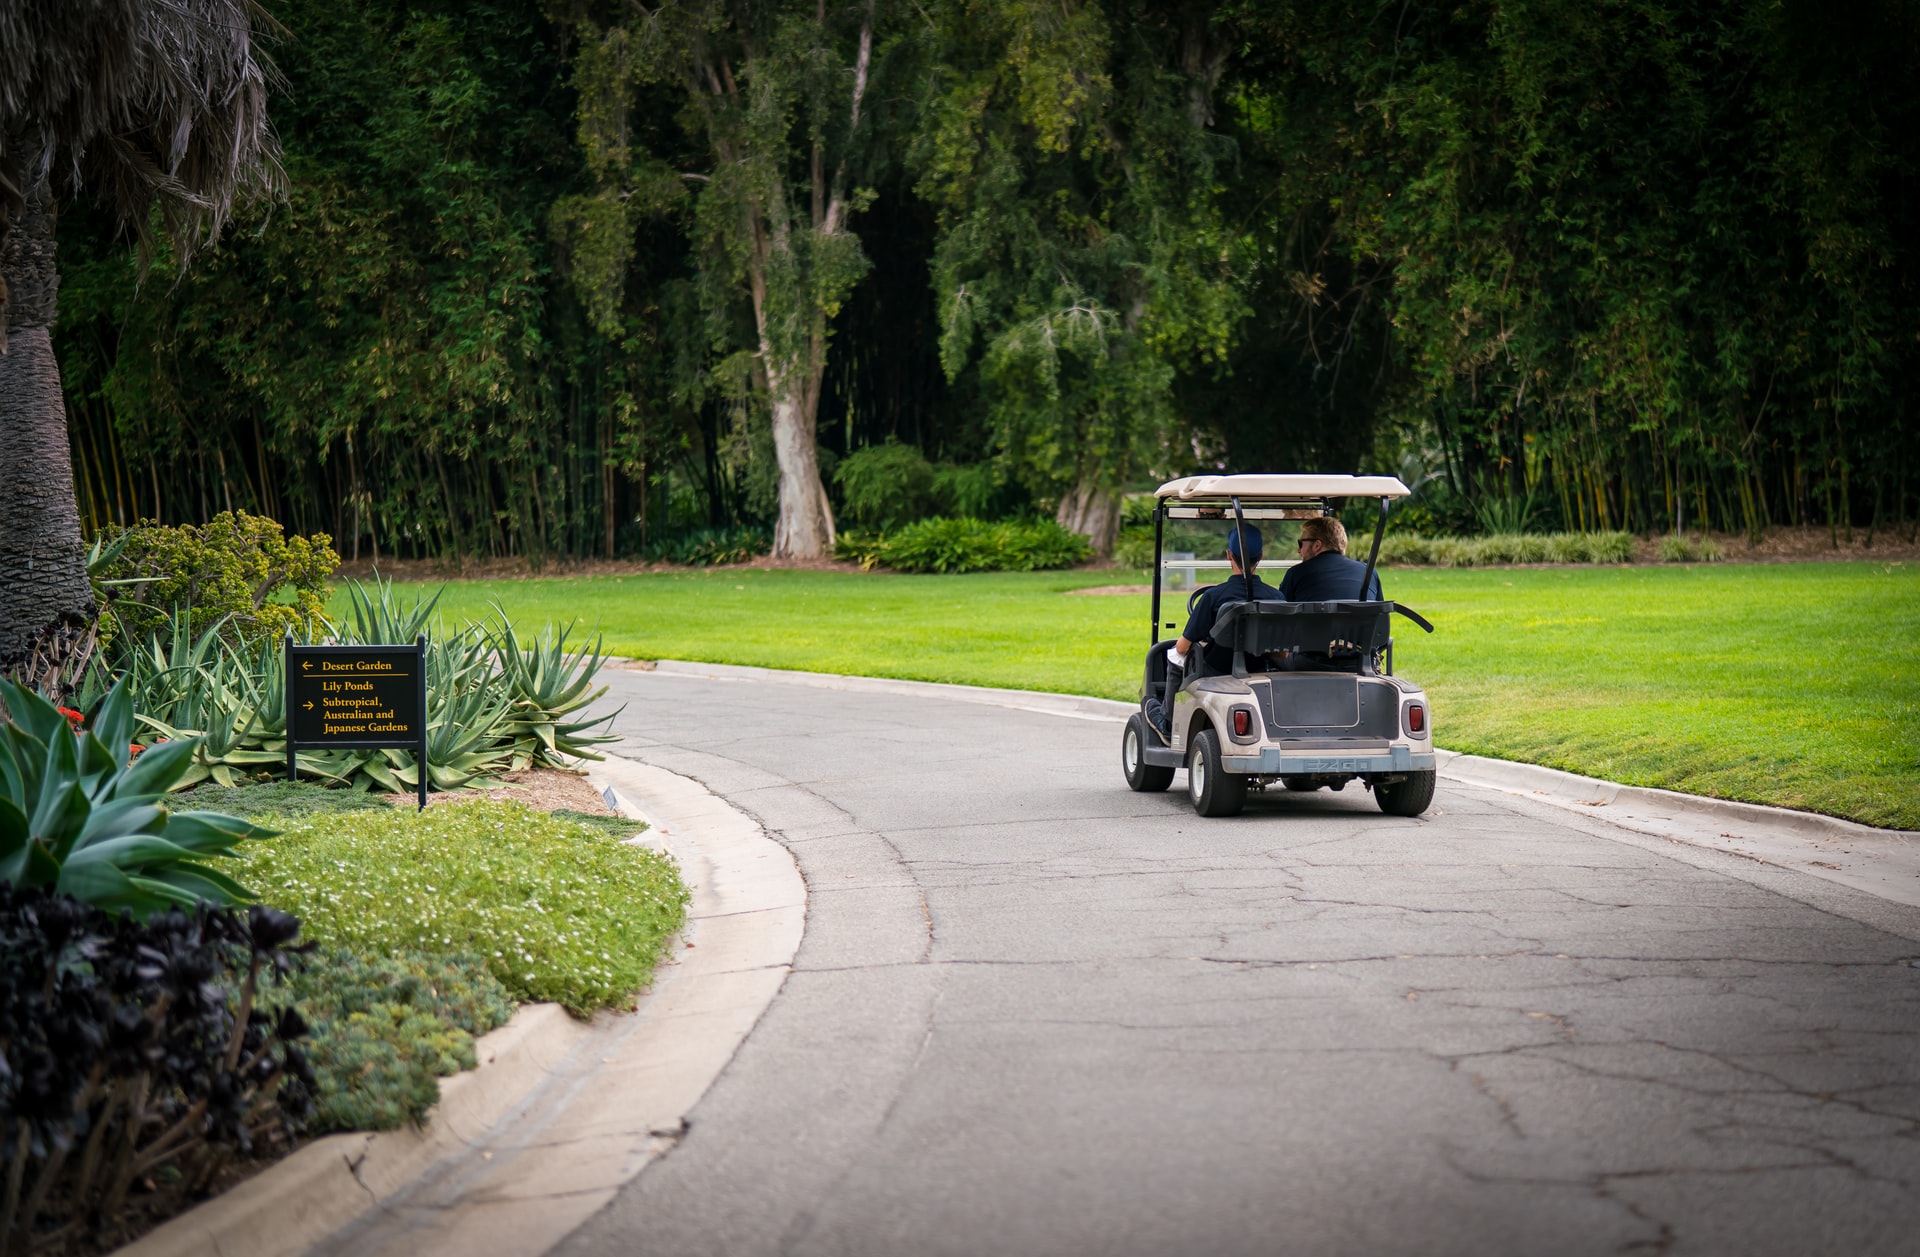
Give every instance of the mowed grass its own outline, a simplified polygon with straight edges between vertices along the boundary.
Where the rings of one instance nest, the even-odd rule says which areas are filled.
[[[1624,782],[1819,811],[1885,826],[1920,829],[1920,564],[1809,564],[1386,571],[1386,592],[1434,620],[1433,637],[1397,622],[1397,668],[1432,694],[1439,744],[1453,750],[1537,763]],[[718,569],[683,573],[449,583],[440,605],[451,619],[486,617],[497,600],[523,629],[572,621],[603,631],[609,651],[642,658],[672,658],[1135,698],[1148,634],[1145,595],[1069,596],[1072,590],[1142,579],[1111,571],[930,577]]]

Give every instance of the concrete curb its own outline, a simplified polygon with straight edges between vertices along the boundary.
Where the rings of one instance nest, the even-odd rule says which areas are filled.
[[[1815,813],[1700,797],[1664,790],[1622,785],[1558,770],[1442,751],[1439,770],[1441,778],[1530,799],[1636,831],[1726,852],[1822,878],[1899,903],[1920,907],[1920,833],[1877,828]]]
[[[1440,776],[1446,780],[1499,791],[1598,819],[1627,829],[1739,855],[1832,881],[1904,904],[1920,907],[1920,832],[1882,829],[1818,814],[1618,784],[1534,765],[1440,751]],[[1097,721],[1121,720],[1137,708],[1131,703],[1080,696],[660,659],[641,671],[733,681],[763,681],[901,696],[936,695],[945,699]]]
[[[336,1253],[523,1257],[547,1251],[678,1139],[686,1118],[769,1004],[790,968],[804,925],[806,890],[791,855],[749,819],[695,783],[655,768],[611,758],[588,775],[630,815],[653,826],[636,841],[660,846],[676,858],[692,893],[686,929],[634,1015],[602,1014],[582,1024],[556,1005],[524,1005],[508,1024],[476,1041],[481,1067],[441,1081],[441,1099],[425,1129],[339,1135],[316,1140],[265,1171],[119,1250],[118,1257],[183,1257],[211,1253],[267,1257]]]

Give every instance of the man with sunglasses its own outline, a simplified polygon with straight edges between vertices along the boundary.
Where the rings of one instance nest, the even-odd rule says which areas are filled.
[[[1374,574],[1365,594],[1361,590],[1361,583],[1366,574],[1366,565],[1345,555],[1348,539],[1342,523],[1331,517],[1315,517],[1304,521],[1298,544],[1300,562],[1285,574],[1279,588],[1280,597],[1289,602],[1316,602],[1350,600],[1382,600],[1382,595],[1378,572]]]

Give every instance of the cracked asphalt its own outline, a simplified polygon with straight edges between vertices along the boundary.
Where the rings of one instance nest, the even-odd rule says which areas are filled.
[[[793,853],[810,889],[806,933],[790,977],[675,1146],[556,1251],[565,1254],[1467,1254],[1920,1253],[1920,911],[1773,867],[1443,780],[1434,810],[1418,822],[1384,817],[1364,791],[1254,794],[1241,818],[1201,821],[1181,793],[1132,795],[1118,768],[1119,724],[915,697],[659,674],[605,673],[621,702],[622,754],[695,778],[755,818]]]

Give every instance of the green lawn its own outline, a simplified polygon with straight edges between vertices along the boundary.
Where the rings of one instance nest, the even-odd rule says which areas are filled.
[[[1920,829],[1920,564],[1822,564],[1386,571],[1386,591],[1432,618],[1439,630],[1430,638],[1400,622],[1397,669],[1430,689],[1442,747],[1545,764],[1625,782],[1822,811],[1883,825]],[[614,653],[1135,698],[1147,632],[1145,596],[1067,596],[1067,591],[1140,578],[1112,572],[921,576],[714,569],[687,573],[450,583],[440,606],[450,617],[483,617],[497,599],[522,627],[574,619],[603,630]]]

